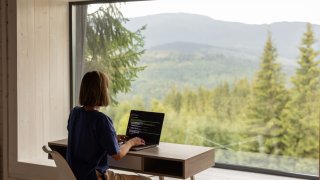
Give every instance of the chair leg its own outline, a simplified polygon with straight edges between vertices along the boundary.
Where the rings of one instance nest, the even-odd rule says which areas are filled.
[[[159,176],[159,180],[164,180],[164,177],[163,176]]]
[[[190,180],[195,180],[195,178],[196,177],[192,176],[191,175]]]

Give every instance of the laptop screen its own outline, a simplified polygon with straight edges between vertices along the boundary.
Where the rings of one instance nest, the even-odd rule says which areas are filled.
[[[146,144],[159,144],[161,133],[163,122],[164,117],[164,113],[153,112],[139,111],[135,110],[131,110],[127,129],[126,134],[129,138],[138,137],[139,137],[145,140]]]

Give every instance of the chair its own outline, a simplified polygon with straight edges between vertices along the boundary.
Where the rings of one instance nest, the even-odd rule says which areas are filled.
[[[44,152],[48,153],[53,159],[57,167],[57,168],[59,175],[59,180],[76,180],[76,178],[73,173],[71,169],[66,161],[58,152],[49,150],[47,146],[44,145],[42,148]]]

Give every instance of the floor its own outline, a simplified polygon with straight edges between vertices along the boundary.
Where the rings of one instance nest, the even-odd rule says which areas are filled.
[[[210,168],[200,173],[195,176],[195,180],[301,180],[301,179],[285,177],[270,175],[261,174],[248,172],[239,171],[231,170],[216,168]],[[165,177],[164,179],[167,180],[177,180],[179,179]],[[159,180],[159,178],[157,177],[152,177],[152,180]],[[117,172],[121,173],[121,170]]]
[[[223,169],[215,168],[211,168],[209,169],[204,171],[195,176],[195,180],[297,180],[296,178],[292,178],[277,176],[269,175],[254,173],[239,171]],[[172,180],[175,178],[164,178],[167,180]]]

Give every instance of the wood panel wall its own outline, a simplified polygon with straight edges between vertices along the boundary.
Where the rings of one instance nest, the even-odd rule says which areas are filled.
[[[7,144],[4,140],[6,136],[4,136],[7,132],[6,128],[5,128],[7,124],[5,120],[7,116],[6,112],[7,108],[6,106],[7,98],[7,60],[7,22],[6,24],[7,18],[7,7],[6,9],[7,0],[1,0],[0,3],[0,59],[1,57],[0,64],[0,179],[5,179],[7,167],[4,165],[6,165],[7,157],[4,150]]]
[[[42,155],[42,160],[48,161],[45,154],[41,150],[41,146],[49,141],[66,137],[66,125],[69,112],[69,42],[68,21],[69,17],[68,8],[68,0],[0,0],[0,36],[0,47],[1,51],[0,72],[0,179],[6,179],[10,180],[21,179],[44,180],[57,179],[56,168],[48,166],[39,165],[38,158]],[[54,164],[52,160],[50,164]]]
[[[68,13],[68,4],[66,0],[17,0],[17,72],[18,106],[18,160],[27,162],[31,161],[38,160],[39,156],[46,157],[41,148],[45,144],[49,141],[67,137],[67,133],[66,129],[69,110],[70,93],[69,88],[69,46]]]
[[[3,82],[3,64],[1,60],[0,63],[0,103],[0,117],[2,120],[3,112],[3,92],[3,87],[4,89]],[[2,31],[3,25],[3,19],[2,21],[3,15],[3,2],[0,2],[0,57],[2,61],[3,53],[2,54],[3,45],[3,29]],[[2,148],[3,150],[3,144],[2,140],[3,136],[2,137],[3,130],[2,132],[3,125],[2,125],[3,123],[0,119],[0,179],[2,179],[3,169],[3,153]]]

